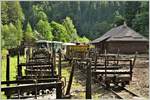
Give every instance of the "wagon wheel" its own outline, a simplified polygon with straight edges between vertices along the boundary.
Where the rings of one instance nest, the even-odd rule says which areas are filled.
[[[109,82],[105,82],[106,88],[105,86],[106,89],[110,88],[110,83]]]
[[[122,88],[124,88],[126,84],[124,83],[126,82],[122,82],[121,85]]]

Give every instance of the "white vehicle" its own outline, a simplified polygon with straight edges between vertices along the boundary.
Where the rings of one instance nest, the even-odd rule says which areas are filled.
[[[67,51],[67,47],[69,46],[76,45],[75,43],[63,43],[62,49],[64,54],[65,55]]]
[[[41,48],[46,48],[50,51],[52,52],[52,50],[55,50],[55,52],[58,52],[59,49],[62,49],[62,42],[58,41],[51,41],[43,40],[39,40],[37,41],[36,42],[36,47]]]

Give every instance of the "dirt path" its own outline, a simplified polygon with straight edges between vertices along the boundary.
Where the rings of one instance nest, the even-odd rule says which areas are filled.
[[[143,97],[148,98],[149,94],[149,64],[148,66],[149,62],[145,60],[137,60],[136,64],[133,70],[133,76],[132,81],[131,81],[129,86],[128,87],[129,89],[133,91],[133,92],[138,94]]]

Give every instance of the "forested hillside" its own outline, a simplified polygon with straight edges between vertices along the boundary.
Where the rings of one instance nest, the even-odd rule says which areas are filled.
[[[141,34],[147,37],[149,36],[149,5],[148,1],[127,1],[129,2],[121,1],[84,1],[56,1],[45,1],[41,2],[33,1],[19,1],[21,2],[15,1],[3,1],[1,4],[1,9],[2,31],[2,47],[6,48],[10,48],[15,47],[20,44],[21,41],[29,42],[38,39],[55,40],[65,42],[87,42],[94,39],[99,37],[107,31],[116,25],[121,25],[125,20],[128,26],[132,28]]]

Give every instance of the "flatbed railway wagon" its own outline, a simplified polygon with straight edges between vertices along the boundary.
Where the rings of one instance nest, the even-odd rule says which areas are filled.
[[[32,57],[32,53],[38,48],[40,48],[44,50],[44,49],[48,51],[50,55],[51,59],[53,56],[58,56],[58,53],[59,49],[62,49],[62,45],[63,43],[59,41],[52,41],[42,40],[39,40],[35,41],[35,42],[32,47],[26,48],[25,53],[27,60],[27,61]]]
[[[125,87],[125,85],[128,85],[132,79],[133,68],[135,64],[136,58],[136,53],[134,57],[132,58],[134,59],[119,59],[119,58],[117,55],[115,59],[106,59],[106,57],[102,58],[104,59],[104,63],[102,64],[101,65],[98,61],[98,56],[97,58],[96,56],[97,60],[95,60],[95,62],[92,66],[92,68],[91,66],[93,76],[99,81],[105,84],[106,87],[108,87],[112,84],[116,86],[118,85],[122,85],[120,86]],[[107,57],[109,56],[108,54]]]
[[[47,49],[43,48],[38,48],[33,51],[30,59],[24,63],[21,63],[19,59],[20,58],[18,54],[17,61],[17,71],[16,80],[10,81],[9,78],[9,67],[10,69],[9,60],[9,56],[7,56],[7,71],[6,78],[7,80],[2,82],[1,84],[3,85],[7,85],[7,86],[0,89],[4,92],[8,99],[13,99],[34,98],[38,98],[39,96],[43,96],[47,94],[47,93],[51,93],[55,91],[56,91],[56,98],[59,99],[63,97],[63,90],[65,82],[65,81],[62,80],[61,71],[61,64],[59,63],[58,69],[57,71],[55,67],[53,61],[50,60],[50,53]],[[61,60],[61,55],[60,58],[59,60]],[[14,85],[11,85],[12,84]]]

